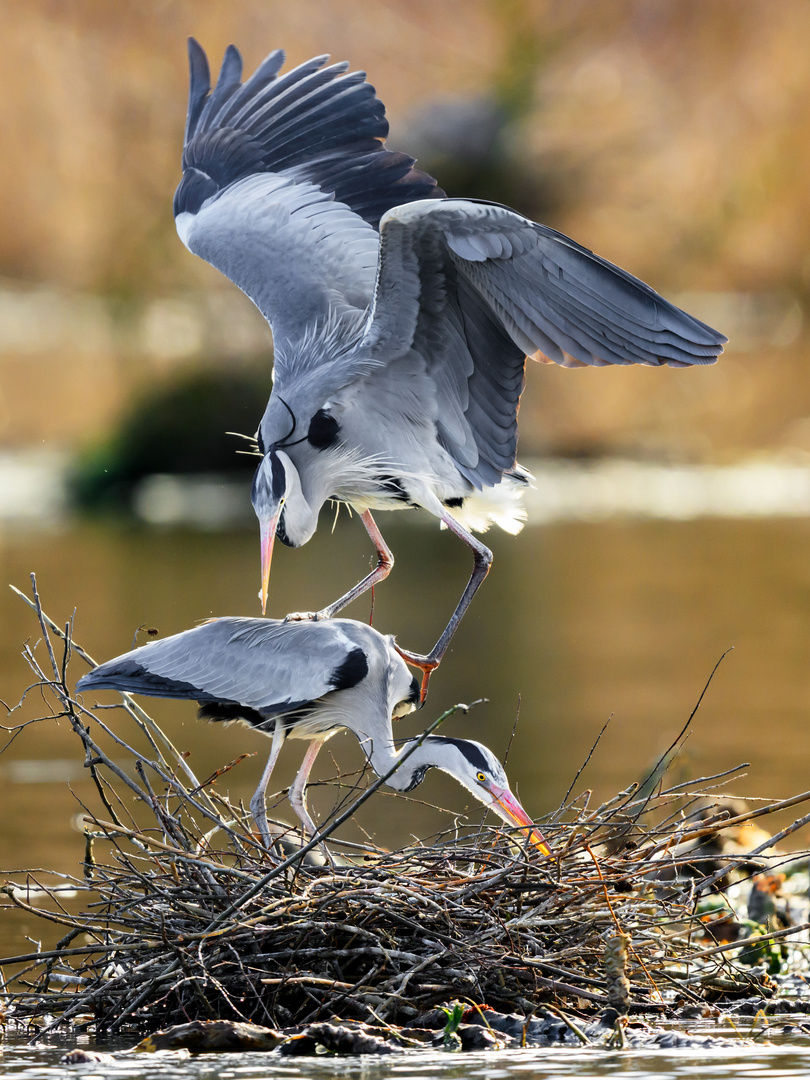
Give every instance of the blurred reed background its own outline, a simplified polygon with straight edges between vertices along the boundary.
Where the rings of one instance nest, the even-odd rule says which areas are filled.
[[[421,0],[309,0],[299,3],[198,0],[6,0],[0,4],[0,275],[0,447],[78,448],[110,429],[134,394],[200,364],[266,362],[270,341],[259,316],[228,282],[183,249],[171,224],[171,193],[178,180],[187,87],[185,37],[193,32],[216,64],[227,42],[238,43],[250,71],[271,47],[285,47],[291,65],[323,51],[365,69],[386,104],[392,124],[391,145],[416,152],[450,192],[500,200],[571,235],[721,326],[733,340],[726,360],[709,372],[532,371],[522,422],[522,454],[617,452],[695,459],[724,459],[753,449],[810,448],[810,388],[799,343],[808,293],[810,66],[806,62],[810,9],[800,0],[765,5],[757,0],[471,0],[436,4]]]

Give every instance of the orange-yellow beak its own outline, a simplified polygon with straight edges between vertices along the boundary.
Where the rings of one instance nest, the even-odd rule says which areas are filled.
[[[551,850],[542,834],[536,828],[534,824],[518,801],[508,788],[500,788],[492,784],[489,789],[493,797],[492,809],[507,822],[511,822],[519,826],[530,843],[544,856],[551,856]]]
[[[260,596],[263,616],[265,615],[268,595],[269,579],[273,549],[276,533],[276,527],[278,519],[278,513],[273,518],[260,521],[261,568],[261,589]]]

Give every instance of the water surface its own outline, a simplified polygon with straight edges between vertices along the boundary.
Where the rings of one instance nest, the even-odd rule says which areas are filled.
[[[426,1076],[438,1080],[555,1080],[559,1077],[588,1078],[632,1075],[637,1080],[683,1080],[687,1078],[726,1080],[743,1076],[752,1080],[807,1076],[810,1054],[804,1045],[769,1046],[669,1051],[607,1051],[592,1049],[535,1050],[455,1054],[416,1052],[394,1057],[352,1059],[318,1056],[295,1059],[259,1054],[212,1054],[176,1061],[163,1057],[119,1059],[114,1065],[90,1065],[73,1067],[70,1072],[79,1076],[112,1076],[137,1080],[239,1080],[262,1080],[281,1077],[298,1080],[415,1080]],[[36,1080],[67,1075],[67,1070],[58,1064],[61,1054],[75,1043],[43,1047],[7,1046],[3,1057],[3,1075]]]

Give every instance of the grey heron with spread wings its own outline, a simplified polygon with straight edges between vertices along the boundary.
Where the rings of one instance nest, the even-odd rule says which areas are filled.
[[[302,764],[289,792],[290,803],[310,836],[317,830],[307,808],[306,785],[321,745],[341,728],[354,732],[374,772],[384,776],[417,740],[406,740],[397,747],[392,734],[392,719],[410,712],[419,701],[419,686],[396,649],[393,639],[356,620],[284,621],[262,618],[222,617],[161,640],[153,641],[103,664],[79,680],[76,691],[111,689],[148,696],[193,699],[200,705],[200,716],[215,721],[242,720],[273,740],[269,759],[249,806],[265,846],[271,847],[264,792],[286,738],[310,741]],[[502,765],[487,747],[475,741],[430,735],[419,744],[385,782],[396,791],[408,792],[420,784],[431,767],[448,773],[509,824],[520,828],[524,838],[545,855],[550,853],[546,842],[511,791]]]
[[[297,548],[312,537],[324,502],[335,499],[357,509],[378,552],[377,566],[354,588],[317,614],[330,617],[389,573],[394,560],[371,515],[371,510],[424,507],[471,547],[474,570],[452,617],[430,654],[401,654],[425,672],[422,691],[491,563],[491,552],[471,534],[494,522],[514,533],[521,527],[520,493],[528,474],[516,463],[517,415],[527,356],[568,366],[626,364],[685,366],[714,363],[727,338],[665,300],[647,285],[568,238],[499,204],[444,197],[432,178],[414,168],[414,159],[384,148],[388,127],[383,106],[363,74],[321,55],[281,75],[284,53],[275,50],[243,84],[239,51],[229,45],[213,91],[205,53],[193,39],[189,41],[190,95],[183,158],[184,174],[173,199],[177,230],[189,250],[218,268],[254,301],[271,326],[274,346],[274,385],[256,437],[261,456],[251,496],[261,527],[261,602],[265,611],[274,538]]]

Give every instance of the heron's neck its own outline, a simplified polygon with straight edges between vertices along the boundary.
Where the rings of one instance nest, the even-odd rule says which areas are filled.
[[[386,781],[386,785],[398,791],[407,791],[417,786],[422,780],[427,770],[433,767],[440,767],[434,747],[430,742],[434,737],[429,736],[424,742],[413,750],[399,768]],[[400,761],[405,754],[417,741],[416,739],[407,740],[397,749],[392,742],[381,739],[374,740],[361,738],[360,742],[370,765],[378,776],[383,776]]]
[[[281,531],[285,542],[294,547],[302,546],[311,538],[316,529],[320,504],[313,507],[304,495],[299,474],[294,465],[290,464],[286,469],[287,494],[280,521]]]

